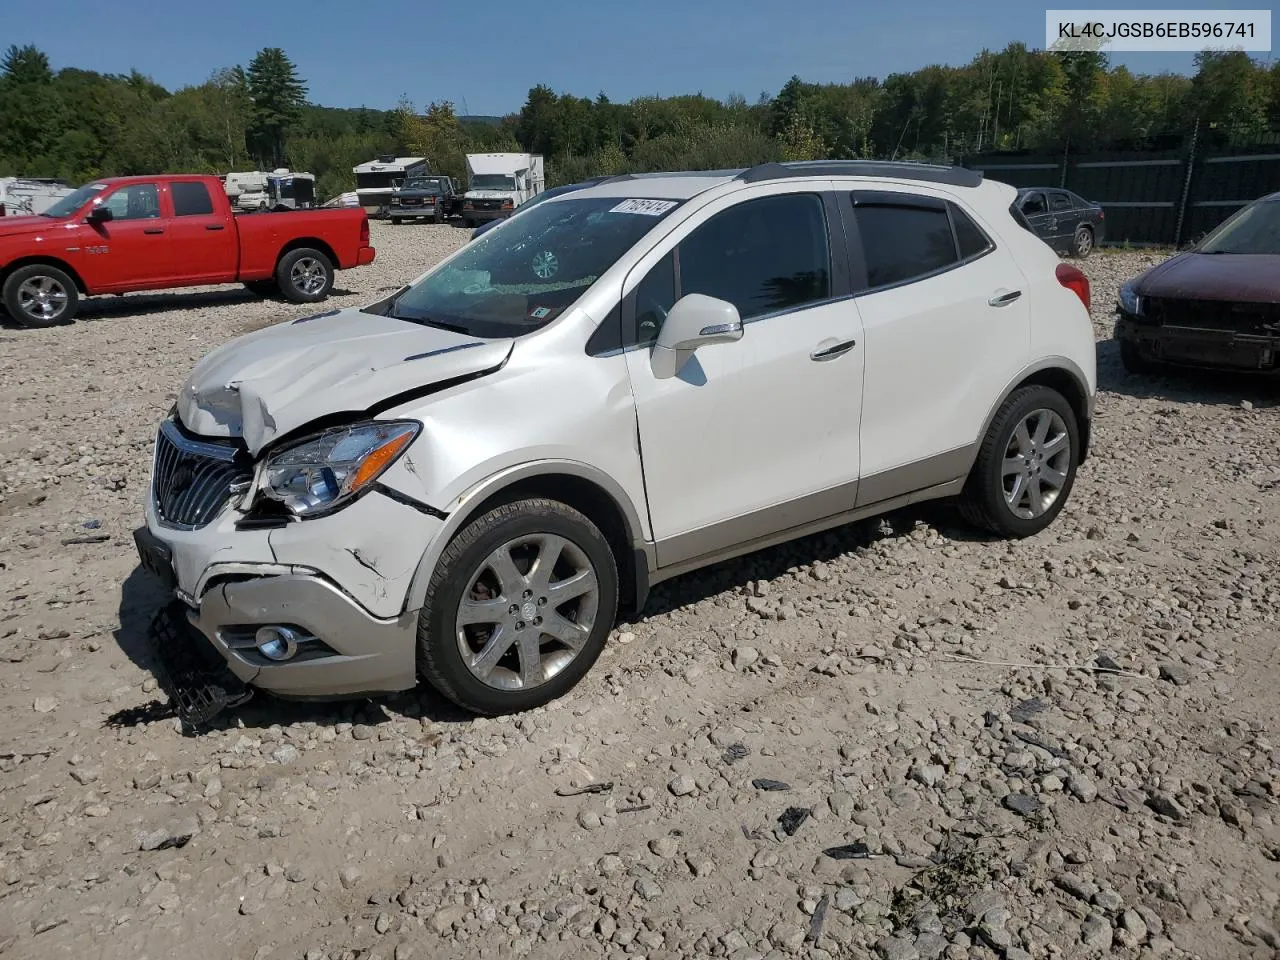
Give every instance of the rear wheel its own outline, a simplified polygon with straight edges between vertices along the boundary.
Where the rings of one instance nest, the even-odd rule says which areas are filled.
[[[1094,246],[1094,235],[1092,229],[1085,225],[1080,225],[1074,233],[1072,253],[1079,258],[1087,258],[1092,251]]]
[[[435,224],[441,224],[445,222],[445,214],[443,208],[438,206],[432,218]]]
[[[78,310],[79,296],[75,283],[67,273],[55,267],[42,264],[34,264],[14,271],[5,281],[1,295],[6,310],[14,321],[20,325],[34,327],[49,327],[70,321]]]
[[[571,690],[598,659],[616,614],[618,587],[617,567],[609,544],[592,521],[563,503],[539,498],[499,505],[474,520],[449,543],[435,569],[418,623],[419,672],[444,695],[467,710],[490,715],[518,712],[546,704]]]
[[[1017,389],[1003,402],[983,441],[961,498],[961,512],[970,523],[1003,537],[1018,538],[1031,536],[1045,529],[1063,509],[1075,479],[1079,441],[1078,423],[1071,406],[1059,392],[1044,386],[1032,385]]]
[[[276,271],[276,279],[283,297],[293,302],[304,303],[318,302],[327,298],[334,282],[334,268],[325,253],[311,248],[301,248],[290,251],[281,258]]]
[[[401,225],[403,222],[402,218],[392,217],[390,221],[392,225],[397,226]]]

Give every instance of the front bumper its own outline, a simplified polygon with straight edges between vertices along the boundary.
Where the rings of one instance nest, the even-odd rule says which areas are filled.
[[[276,529],[235,530],[238,513],[232,505],[199,530],[176,530],[160,523],[152,497],[146,504],[146,530],[136,534],[143,567],[156,574],[188,608],[190,623],[209,641],[239,679],[257,688],[290,697],[331,697],[405,690],[416,685],[416,610],[409,609],[409,591],[422,556],[441,529],[441,520],[375,491],[330,516],[292,523]],[[253,636],[261,626],[283,626],[317,639],[301,643],[298,657],[282,662],[268,660],[254,647]]]
[[[1115,339],[1134,345],[1143,358],[1160,363],[1201,368],[1270,373],[1280,373],[1280,335],[1270,336],[1219,329],[1144,323],[1138,318],[1120,310],[1115,329]]]
[[[436,204],[426,204],[424,205],[412,205],[406,206],[392,205],[389,209],[389,216],[396,219],[413,218],[434,218],[439,208]]]
[[[507,218],[511,216],[513,210],[477,210],[464,208],[463,217],[468,220],[480,223]]]

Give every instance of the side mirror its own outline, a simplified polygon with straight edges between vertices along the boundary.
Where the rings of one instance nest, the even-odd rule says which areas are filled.
[[[88,216],[88,222],[92,224],[104,223],[113,220],[113,211],[104,205],[99,204],[94,206]]]
[[[656,340],[651,357],[651,365],[656,377],[663,379],[675,377],[698,348],[715,344],[735,342],[743,337],[743,326],[737,307],[726,301],[695,293],[684,296],[669,311]]]

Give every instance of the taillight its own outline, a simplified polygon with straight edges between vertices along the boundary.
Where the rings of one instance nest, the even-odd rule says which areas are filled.
[[[362,218],[360,232],[360,242],[367,242],[370,238],[370,229],[367,215]]]
[[[1079,297],[1085,308],[1089,311],[1091,304],[1091,296],[1089,280],[1079,269],[1069,263],[1059,263],[1055,272],[1056,277],[1061,285],[1071,290]]]

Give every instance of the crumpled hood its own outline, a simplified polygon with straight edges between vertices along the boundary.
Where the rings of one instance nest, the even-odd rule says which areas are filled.
[[[1141,296],[1176,299],[1211,300],[1242,302],[1280,302],[1280,256],[1263,254],[1206,254],[1186,252],[1169,259],[1151,269],[1135,281],[1135,289]]]
[[[346,308],[283,323],[237,338],[207,354],[195,367],[181,389],[176,408],[184,425],[199,436],[242,437],[253,456],[274,440],[325,415],[363,412],[383,400],[461,376],[483,372],[500,366],[512,350],[512,339],[488,340]]]

